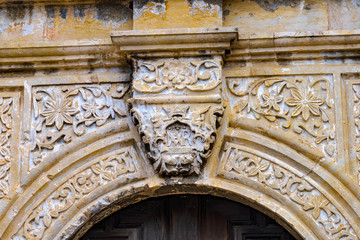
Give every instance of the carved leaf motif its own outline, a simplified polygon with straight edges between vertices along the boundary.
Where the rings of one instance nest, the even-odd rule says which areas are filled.
[[[46,228],[50,227],[52,221],[52,217],[48,214],[45,214],[44,217],[44,223],[45,227],[48,227]]]
[[[11,149],[10,147],[12,131],[12,110],[13,98],[6,98],[0,97],[0,155],[0,200],[6,196],[9,192],[9,185],[10,171]]]
[[[353,229],[342,215],[332,203],[308,182],[286,169],[278,165],[253,154],[240,149],[237,145],[228,143],[225,147],[226,151],[223,155],[221,160],[223,167],[219,173],[228,178],[235,178],[241,180],[245,178],[247,182],[250,179],[256,182],[261,183],[272,190],[277,191],[285,197],[292,201],[311,216],[319,225],[325,226],[323,228],[329,239],[358,239]],[[225,173],[231,173],[231,176],[223,175]],[[238,166],[241,162],[241,167]]]
[[[126,116],[125,105],[121,99],[126,93],[128,86],[121,86],[125,84],[92,84],[84,85],[68,85],[48,87],[45,89],[38,87],[34,88],[33,93],[34,117],[33,119],[35,128],[32,133],[32,145],[30,160],[30,170],[42,161],[52,150],[56,150],[59,142],[64,141],[65,144],[70,142],[74,137],[78,137],[86,133],[86,131],[94,131],[93,126],[100,127],[117,118]]]
[[[35,209],[33,210],[33,214],[29,216],[22,228],[23,231],[17,233],[17,239],[24,239],[41,240],[47,229],[54,225],[54,219],[58,218],[71,207],[81,198],[93,191],[100,186],[113,181],[122,176],[127,176],[124,181],[128,181],[128,179],[131,175],[126,174],[136,173],[137,171],[133,162],[135,158],[132,149],[126,148],[125,149],[119,150],[109,157],[104,157],[93,164],[88,168],[77,174],[62,185]]]
[[[331,93],[331,84],[330,79],[310,76],[308,77],[298,76],[286,78],[277,78],[277,77],[261,79],[250,81],[235,79],[228,79],[228,87],[233,94],[241,99],[236,99],[237,114],[258,120],[264,119],[285,130],[291,130],[296,133],[308,138],[315,142],[324,153],[325,157],[333,157],[336,152],[331,150],[335,144],[335,139],[333,135],[334,123],[334,112],[332,104],[333,100]],[[246,90],[244,86],[247,86]]]
[[[221,82],[221,77],[220,62],[213,60],[191,60],[191,61],[172,59],[167,60],[169,61],[165,61],[151,62],[153,63],[139,61],[137,64],[137,69],[133,83],[133,88],[140,93],[159,93],[167,89],[172,90],[182,90],[187,89],[191,91],[208,91],[217,87]]]

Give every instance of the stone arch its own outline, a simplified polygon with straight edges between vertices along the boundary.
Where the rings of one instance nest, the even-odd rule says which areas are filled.
[[[64,173],[52,180],[52,184],[45,183],[40,187],[41,181],[37,180],[34,187],[41,189],[18,206],[19,211],[3,236],[7,239],[77,239],[95,223],[121,208],[148,198],[173,194],[209,194],[226,198],[243,203],[262,211],[275,219],[294,235],[306,239],[357,239],[358,229],[351,204],[351,193],[340,194],[329,184],[337,184],[335,178],[326,182],[322,178],[331,176],[322,168],[306,168],[306,158],[285,145],[276,144],[272,147],[256,146],[251,143],[251,137],[244,137],[243,130],[229,129],[223,140],[217,143],[213,154],[205,167],[203,174],[197,177],[180,178],[162,178],[153,171],[142,151],[133,140],[132,135],[127,131],[118,134],[118,147],[97,155],[95,151],[84,158],[72,159],[79,164],[73,169],[58,169]],[[284,152],[293,153],[288,157],[284,156]],[[259,138],[267,137],[255,134]],[[349,196],[345,200],[342,196]]]

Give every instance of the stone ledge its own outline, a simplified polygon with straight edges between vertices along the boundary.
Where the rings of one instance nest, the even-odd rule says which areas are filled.
[[[172,29],[146,30],[115,31],[111,33],[111,37],[115,45],[118,46],[121,52],[132,55],[148,57],[156,57],[183,56],[210,55],[223,55],[227,49],[231,49],[231,44],[237,37],[238,28],[226,27],[221,28],[194,28]]]

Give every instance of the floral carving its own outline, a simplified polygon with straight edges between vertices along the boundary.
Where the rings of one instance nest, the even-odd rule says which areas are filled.
[[[92,85],[70,85],[49,87],[45,88],[39,87],[33,89],[33,133],[32,131],[33,144],[31,149],[32,159],[30,163],[31,168],[39,164],[48,153],[57,149],[59,142],[69,143],[74,137],[83,135],[87,131],[92,131],[94,128],[103,126],[104,124],[117,118],[126,116],[125,105],[121,99],[127,91],[127,85],[110,84]]]
[[[314,140],[315,144],[324,146],[324,150],[331,158],[335,153],[335,126],[333,116],[333,98],[331,94],[332,83],[325,77],[300,77],[277,78],[277,77],[255,80],[249,84],[246,90],[243,90],[243,84],[241,80],[237,79],[228,79],[228,85],[231,93],[241,98],[236,104],[240,115],[257,119],[263,118],[270,122],[278,125],[284,129],[290,129],[298,134],[304,134]]]
[[[0,97],[0,199],[4,198],[9,192],[9,175],[11,155],[10,146],[10,142],[12,131],[12,108],[13,98],[6,98]]]
[[[136,155],[133,149],[129,147],[127,147],[103,157],[84,170],[72,177],[63,184],[49,197],[40,204],[27,219],[21,230],[12,238],[17,240],[30,239],[34,240],[38,239],[42,239],[47,229],[53,225],[55,220],[61,218],[61,215],[77,203],[80,199],[85,197],[93,191],[101,186],[107,184],[116,180],[120,182],[124,183],[133,179],[139,178],[139,170],[135,163]]]
[[[61,130],[63,126],[64,122],[69,124],[73,124],[72,116],[76,114],[78,110],[70,105],[72,105],[72,99],[66,99],[68,98],[62,99],[62,97],[61,96],[57,96],[54,100],[52,95],[49,95],[50,99],[45,100],[45,109],[39,114],[45,117],[46,126],[51,126],[55,124],[57,130]]]
[[[221,122],[224,109],[219,105],[211,105],[199,104],[197,105],[189,105],[145,106],[136,106],[131,111],[135,124],[138,125],[138,130],[148,152],[148,156],[153,162],[154,168],[162,175],[181,175],[200,174],[201,167],[204,161],[211,155],[212,147],[216,139],[216,131]]]
[[[353,229],[333,204],[313,186],[307,181],[286,169],[268,160],[262,158],[256,155],[241,149],[236,145],[231,143],[227,143],[221,162],[220,175],[237,179],[250,179],[276,191],[292,201],[300,207],[323,228],[329,239],[358,239]]]
[[[221,82],[221,64],[219,60],[203,60],[195,59],[185,60],[165,59],[165,60],[154,62],[137,61],[137,69],[132,87],[139,93],[158,93],[167,89],[172,90],[182,90],[186,89],[192,91],[207,91],[216,88]]]

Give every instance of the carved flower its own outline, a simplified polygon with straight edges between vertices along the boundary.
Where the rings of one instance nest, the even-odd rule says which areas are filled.
[[[273,109],[278,112],[279,110],[280,112],[280,108],[278,104],[279,103],[283,100],[283,97],[281,96],[277,96],[273,93],[275,92],[271,92],[270,96],[266,94],[262,94],[262,97],[264,101],[261,105],[261,107],[266,108],[267,108],[267,111],[271,111],[269,110]]]
[[[167,72],[165,69],[164,74],[165,78],[174,85],[177,85],[176,88],[183,89],[188,82],[187,81],[191,76],[191,71],[189,68],[183,67],[181,68],[177,67],[172,71],[168,70]],[[178,86],[181,85],[184,84],[184,86]]]
[[[100,110],[104,107],[104,105],[98,104],[96,101],[92,100],[91,101],[83,104],[82,107],[85,111],[86,110],[85,114],[85,118],[89,118],[92,114],[95,118],[99,117],[102,117],[102,114]]]
[[[286,103],[287,105],[295,107],[291,114],[292,117],[296,117],[302,113],[302,118],[306,121],[310,118],[310,113],[316,116],[320,116],[320,107],[323,103],[323,100],[320,99],[315,97],[311,92],[305,92],[304,94],[300,93],[297,89],[292,89],[290,94],[294,97],[292,98],[287,100]]]
[[[72,117],[70,117],[78,112],[78,110],[70,105],[72,105],[72,99],[63,99],[62,97],[58,97],[56,100],[50,99],[45,101],[45,110],[40,114],[45,117],[46,123],[47,126],[51,126],[55,123],[57,129],[60,130],[62,129],[64,122],[67,123],[72,124],[73,122]]]

